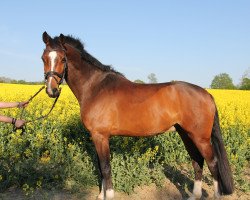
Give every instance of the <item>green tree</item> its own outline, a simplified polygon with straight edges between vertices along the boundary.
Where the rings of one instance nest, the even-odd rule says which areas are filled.
[[[244,73],[241,79],[241,82],[239,86],[239,89],[244,90],[250,90],[250,68],[248,68]]]
[[[220,74],[215,76],[210,86],[213,89],[234,89],[236,88],[233,83],[232,78],[226,73],[222,73]]]
[[[250,90],[250,79],[245,77],[246,78],[243,78],[239,89],[244,90]]]
[[[152,74],[149,74],[147,78],[149,79],[149,83],[157,83],[157,79],[155,74],[154,73],[150,73]]]

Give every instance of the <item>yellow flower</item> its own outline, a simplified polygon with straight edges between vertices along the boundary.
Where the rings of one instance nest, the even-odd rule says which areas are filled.
[[[24,152],[25,156],[27,157],[31,157],[33,154],[31,150],[27,148]]]
[[[45,164],[46,164],[51,160],[50,155],[48,150],[46,150],[43,154],[41,158],[40,159],[40,163]]]

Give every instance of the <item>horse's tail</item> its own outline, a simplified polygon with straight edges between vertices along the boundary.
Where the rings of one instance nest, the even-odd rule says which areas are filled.
[[[216,109],[212,131],[212,134],[211,139],[214,152],[216,157],[218,161],[217,163],[218,175],[218,184],[220,193],[225,195],[232,194],[234,189],[234,187],[232,175],[231,170],[228,159],[221,133],[221,129],[220,129],[218,113],[217,108]]]

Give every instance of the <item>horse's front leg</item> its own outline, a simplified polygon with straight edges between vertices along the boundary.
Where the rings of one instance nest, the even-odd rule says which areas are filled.
[[[100,193],[98,197],[98,199],[106,200],[115,198],[114,197],[114,192],[112,184],[111,174],[110,157],[109,138],[110,137],[97,133],[92,133],[92,137],[98,156],[99,160],[99,164],[102,177],[102,188]]]

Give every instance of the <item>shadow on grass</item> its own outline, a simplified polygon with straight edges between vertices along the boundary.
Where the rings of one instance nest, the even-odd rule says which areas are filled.
[[[192,180],[184,174],[179,170],[174,167],[167,165],[165,168],[164,172],[166,177],[174,184],[181,194],[184,199],[188,198],[192,192],[193,188],[194,180]],[[202,190],[202,196],[206,198],[208,197],[208,193],[203,189]]]
[[[75,116],[74,123],[70,123],[66,125],[66,126],[62,128],[63,137],[67,138],[67,142],[69,143],[76,144],[80,147],[82,152],[86,151],[92,162],[94,166],[94,173],[97,177],[98,184],[99,188],[100,191],[102,186],[102,182],[101,175],[99,169],[99,163],[97,154],[89,132],[85,129],[83,125],[78,116]],[[88,193],[88,190],[84,190],[83,193]],[[81,189],[80,195],[82,192],[82,188],[80,185],[80,191]],[[98,194],[99,193],[95,194],[98,195]],[[77,189],[76,192],[78,191]]]

